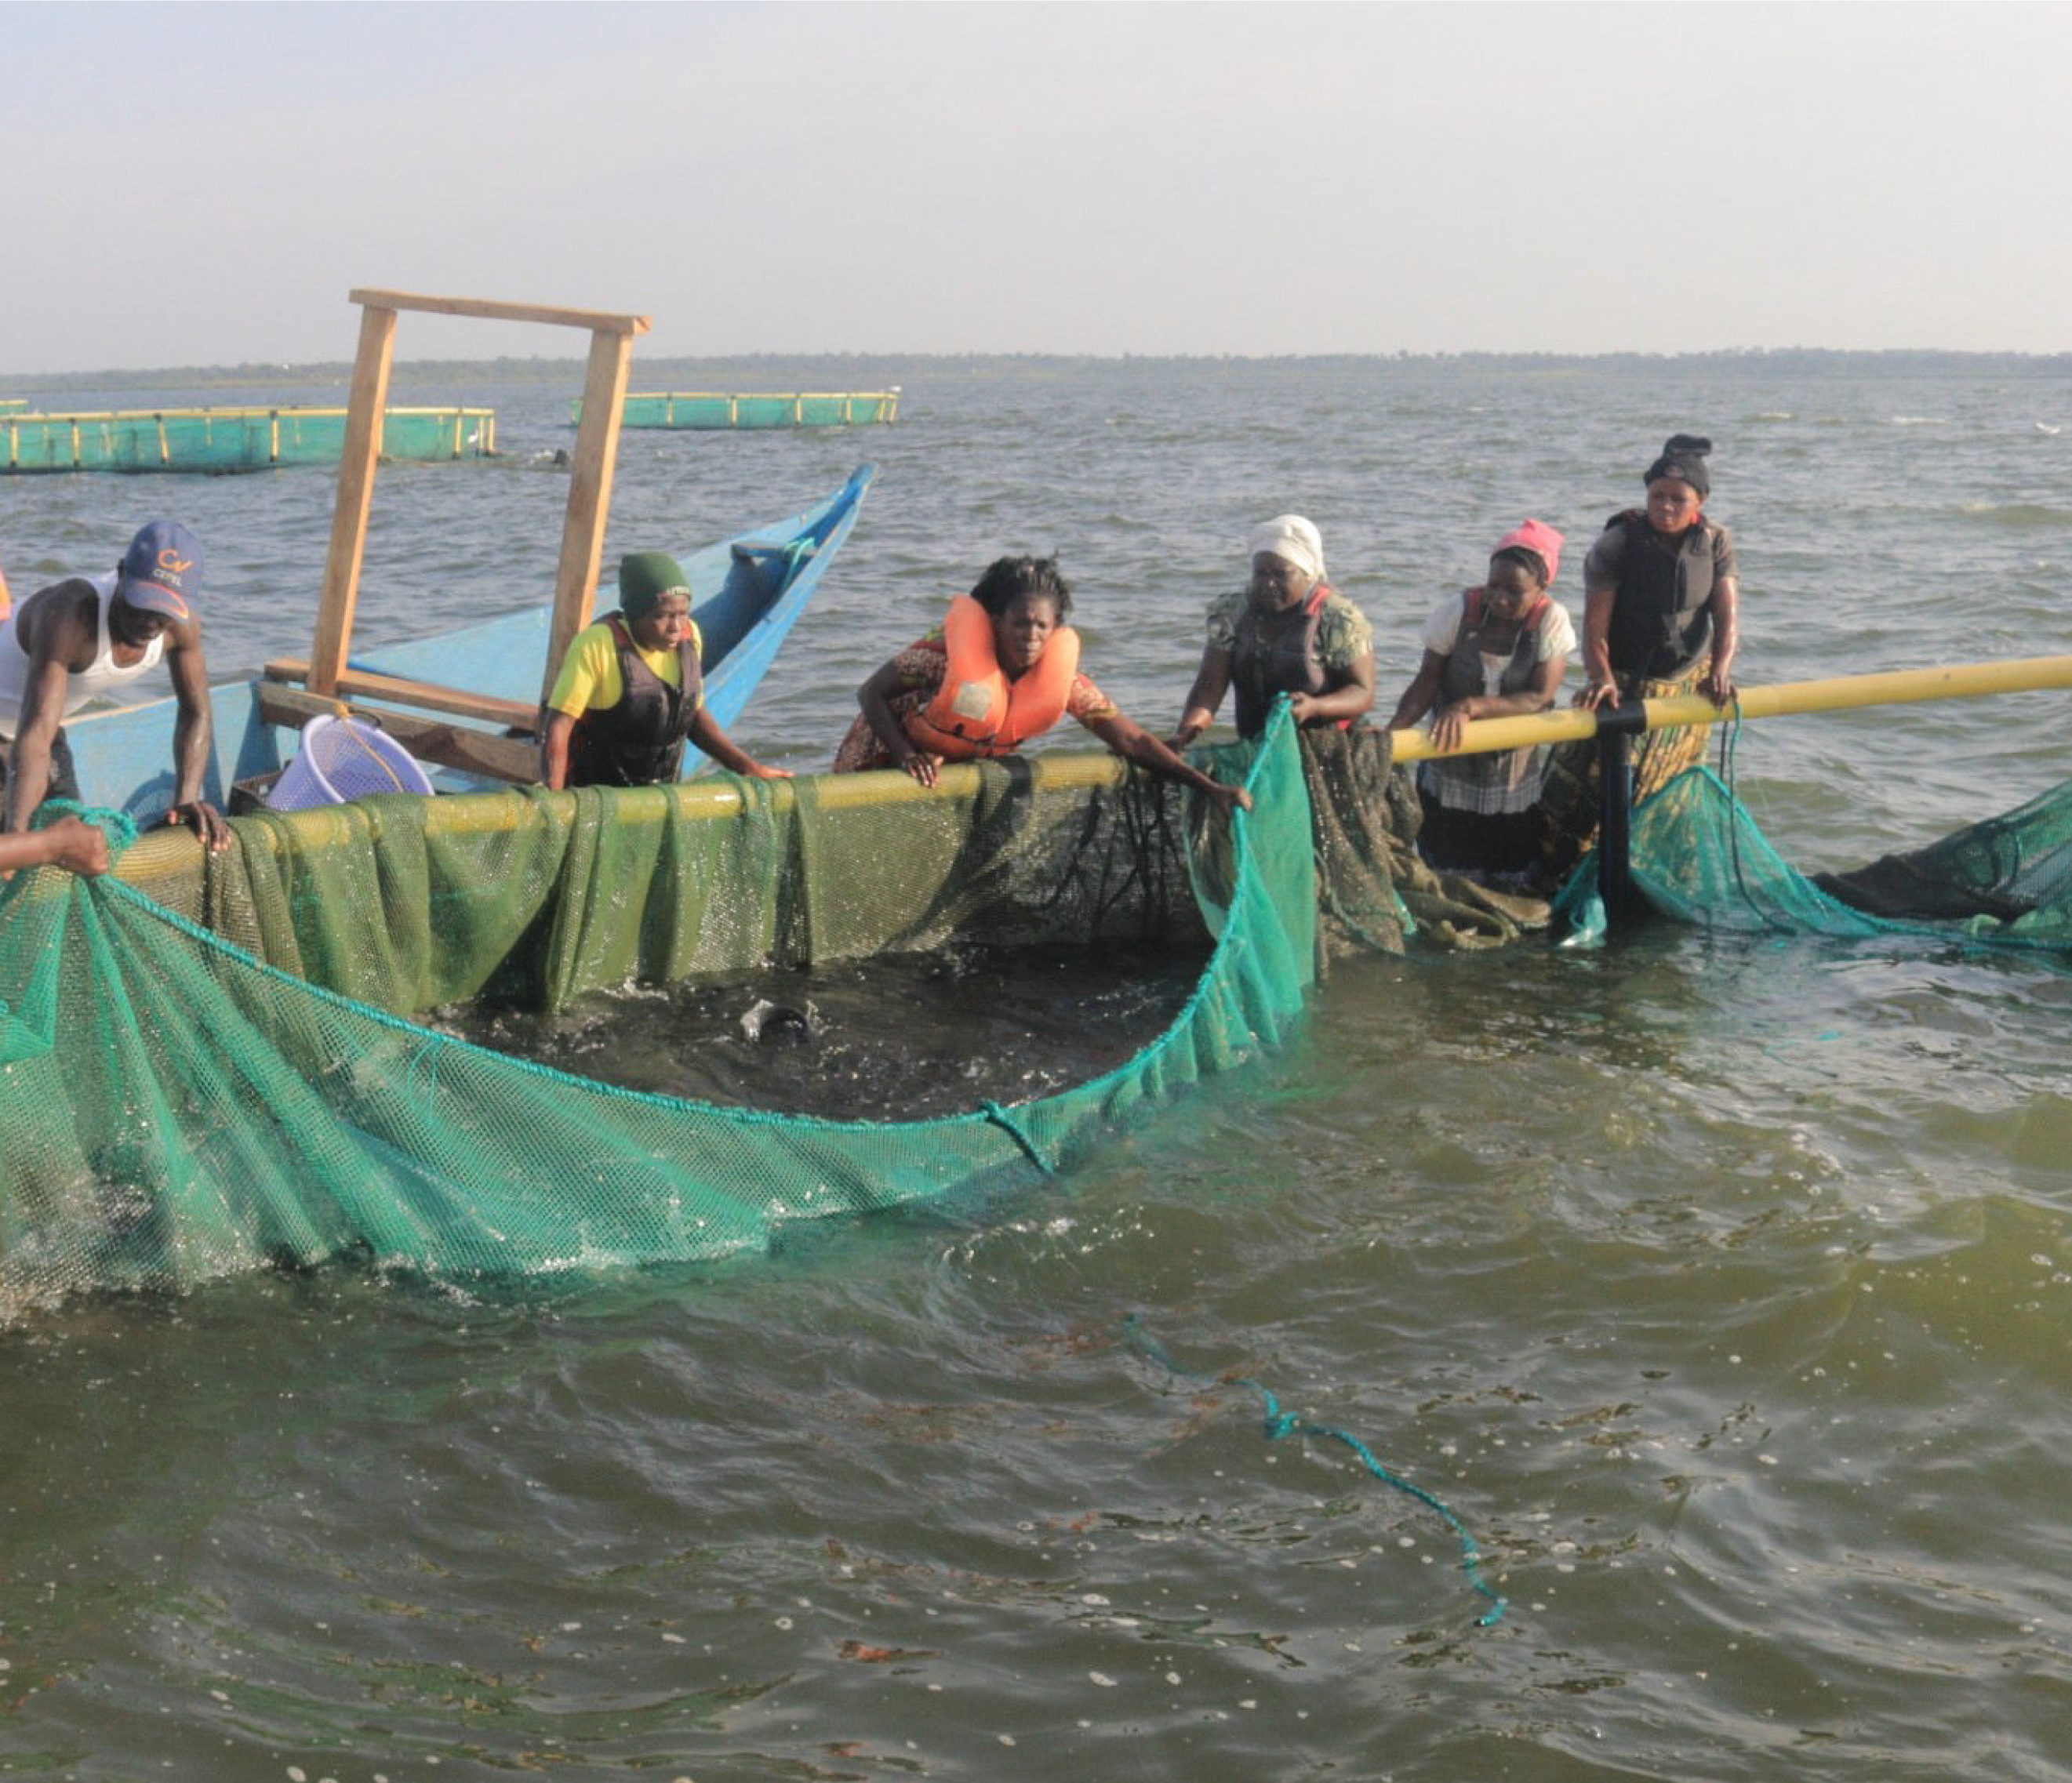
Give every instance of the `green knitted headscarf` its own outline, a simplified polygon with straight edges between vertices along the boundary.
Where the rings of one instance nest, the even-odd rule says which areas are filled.
[[[688,577],[676,558],[663,552],[643,552],[625,555],[619,562],[618,578],[621,610],[628,619],[638,619],[652,610],[664,594],[689,593]]]

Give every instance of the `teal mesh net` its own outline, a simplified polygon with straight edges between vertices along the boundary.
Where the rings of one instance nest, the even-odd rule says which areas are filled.
[[[344,1256],[438,1277],[521,1278],[707,1259],[766,1245],[787,1222],[885,1208],[1059,1169],[1154,1103],[1279,1041],[1330,953],[1321,937],[1392,949],[1472,928],[1472,912],[1416,864],[1387,755],[1359,738],[1298,741],[1282,714],[1261,743],[1215,752],[1219,774],[1244,774],[1255,809],[1227,824],[1194,796],[1100,757],[1043,757],[952,768],[931,792],[895,774],[430,799],[394,795],[237,820],[232,848],[216,857],[163,830],[130,848],[117,878],[84,882],[45,869],[0,885],[0,1317],[80,1289],[181,1287],[271,1262],[306,1266]],[[483,1047],[418,1019],[473,1000],[551,1013],[601,990],[923,951],[951,943],[1161,946],[1192,936],[1206,959],[1179,1012],[1112,1070],[1009,1106],[988,1100],[926,1119],[828,1120],[618,1088]],[[1656,909],[1715,927],[1861,939],[1905,934],[2063,955],[2072,944],[2072,784],[1921,850],[1815,882],[1787,868],[1720,779],[1702,770],[1683,774],[1634,813],[1633,877]],[[1567,900],[1586,919],[1593,865],[1585,863]]]
[[[1058,766],[1017,760],[953,770],[937,797],[895,774],[445,799],[388,797],[238,821],[233,849],[206,861],[186,837],[138,843],[123,869],[152,886],[25,873],[0,893],[0,1311],[88,1288],[181,1286],[269,1262],[307,1265],[345,1255],[437,1276],[527,1276],[711,1258],[767,1243],[784,1223],[937,1197],[1009,1173],[1054,1171],[1145,1106],[1275,1041],[1302,1006],[1315,946],[1308,816],[1295,738],[1279,723],[1248,764],[1255,810],[1230,824],[1105,758]],[[1002,943],[1063,936],[1118,944],[1193,926],[1207,960],[1181,1012],[1121,1066],[1054,1095],[928,1120],[837,1122],[614,1088],[468,1043],[409,1018],[462,998],[495,994],[549,1009],[600,986],[930,947],[964,935]],[[187,865],[151,873],[149,852]]]
[[[335,464],[342,452],[347,415],[343,409],[229,408],[48,414],[0,413],[0,474],[76,470],[225,472],[296,464]],[[490,455],[495,451],[495,415],[488,409],[389,409],[384,416],[381,453],[394,460],[429,461]]]
[[[2054,789],[2013,811],[1968,826],[1914,853],[1891,855],[1852,872],[1803,875],[1784,861],[1725,782],[1708,768],[1688,769],[1634,810],[1630,844],[1632,884],[1653,910],[1684,922],[1731,931],[1770,931],[1852,939],[1910,934],[1998,949],[2062,953],[2072,948],[2072,783]],[[1594,854],[1581,864],[1557,906],[1572,936],[1589,938],[1604,929]]]

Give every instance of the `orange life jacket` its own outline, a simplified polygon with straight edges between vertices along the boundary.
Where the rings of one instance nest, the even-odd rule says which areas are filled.
[[[1075,629],[1061,625],[1052,632],[1037,661],[1019,677],[1010,680],[997,659],[991,615],[968,594],[952,599],[944,625],[948,664],[941,687],[927,706],[905,717],[906,733],[917,747],[952,760],[1003,755],[1052,727],[1064,715],[1078,667],[1080,639]]]

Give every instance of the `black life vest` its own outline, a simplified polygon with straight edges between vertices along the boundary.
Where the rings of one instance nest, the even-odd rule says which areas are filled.
[[[1441,696],[1447,703],[1482,695],[1486,690],[1481,635],[1485,591],[1478,587],[1464,591],[1463,618],[1442,677]],[[1539,667],[1539,647],[1544,626],[1550,615],[1550,598],[1542,592],[1521,616],[1508,659],[1499,678],[1498,692],[1505,696],[1516,692],[1530,685]]]
[[[701,700],[702,671],[693,642],[687,636],[677,649],[683,685],[673,688],[657,676],[643,659],[621,613],[615,611],[605,617],[615,643],[623,692],[620,701],[610,707],[590,709],[577,719],[571,737],[568,785],[635,786],[672,782],[680,771],[684,744]]]
[[[1275,631],[1262,642],[1263,617],[1248,598],[1235,627],[1232,651],[1232,681],[1235,700],[1235,721],[1240,736],[1252,737],[1263,733],[1276,694],[1301,692],[1317,696],[1330,691],[1330,683],[1317,652],[1317,639],[1322,609],[1333,590],[1330,585],[1319,581],[1293,619],[1282,619]]]
[[[1642,511],[1630,510],[1610,517],[1605,526],[1625,530],[1619,579],[1608,636],[1610,661],[1616,675],[1639,679],[1661,680],[1678,676],[1696,663],[1706,648],[1711,630],[1710,601],[1715,585],[1714,542],[1718,529],[1700,515],[1675,540],[1664,540],[1649,524]]]

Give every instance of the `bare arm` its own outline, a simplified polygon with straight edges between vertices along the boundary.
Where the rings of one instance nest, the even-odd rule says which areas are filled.
[[[1575,705],[1592,709],[1618,702],[1618,695],[1609,653],[1609,639],[1611,621],[1617,599],[1616,585],[1586,588],[1583,649],[1585,684],[1575,696]]]
[[[228,847],[231,834],[220,812],[202,798],[212,742],[212,712],[197,622],[191,620],[169,629],[166,661],[178,703],[173,747],[175,784],[175,803],[166,815],[168,823],[187,822],[212,852]]]
[[[1290,696],[1290,713],[1300,725],[1355,720],[1371,710],[1374,698],[1375,665],[1371,650],[1355,659],[1347,672],[1347,679],[1341,685],[1320,696],[1297,692]]]
[[[5,878],[20,868],[52,865],[90,877],[109,871],[110,857],[105,836],[97,828],[68,815],[42,829],[26,833],[0,836],[0,878]]]
[[[56,586],[62,598],[47,590],[15,622],[18,638],[29,658],[25,686],[9,764],[4,830],[21,832],[47,793],[51,747],[61,721],[69,677],[75,667],[89,664],[97,645],[98,603],[91,585],[76,578]]]
[[[1738,592],[1737,578],[1725,577],[1716,583],[1710,599],[1713,639],[1710,666],[1699,687],[1718,706],[1725,706],[1732,700],[1735,692],[1730,670],[1738,645]]]
[[[690,741],[726,770],[744,777],[762,779],[791,778],[790,772],[757,762],[733,742],[701,704],[693,717],[689,733]]]
[[[1432,742],[1441,750],[1458,747],[1467,724],[1475,720],[1528,715],[1550,709],[1567,668],[1566,653],[1536,665],[1533,678],[1527,686],[1510,694],[1470,696],[1446,706],[1436,713],[1431,729]]]
[[[567,786],[569,744],[576,720],[574,716],[557,710],[550,712],[541,744],[541,782],[549,790],[564,790]]]
[[[1201,735],[1212,721],[1231,680],[1232,658],[1229,649],[1211,643],[1205,647],[1195,680],[1186,696],[1178,725],[1168,742],[1175,749],[1186,746]]]
[[[8,832],[26,831],[31,815],[42,803],[48,789],[51,749],[61,716],[69,672],[61,660],[33,662],[16,734],[10,754],[5,828]]]
[[[857,690],[857,700],[869,725],[896,765],[923,786],[935,785],[941,758],[915,747],[890,704],[890,697],[906,688],[898,657],[884,663]]]
[[[1445,657],[1427,648],[1424,654],[1417,672],[1403,693],[1387,727],[1391,731],[1408,728],[1422,718],[1437,702],[1446,662]]]
[[[1252,804],[1249,794],[1241,788],[1226,786],[1211,779],[1175,754],[1170,747],[1120,713],[1081,720],[1084,725],[1116,752],[1159,777],[1194,787],[1227,808],[1233,805],[1248,811]]]

